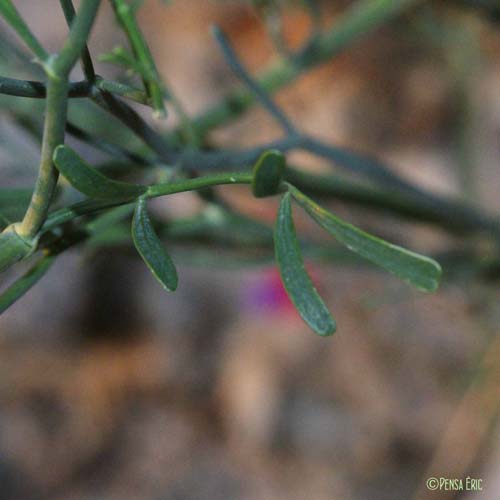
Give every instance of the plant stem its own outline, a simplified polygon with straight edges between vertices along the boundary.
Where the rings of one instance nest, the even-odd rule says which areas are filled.
[[[30,204],[24,217],[18,228],[19,236],[29,239],[33,239],[41,228],[47,216],[58,178],[57,170],[54,168],[52,158],[54,150],[58,145],[64,142],[64,135],[67,111],[68,79],[69,73],[79,57],[84,47],[101,0],[83,0],[79,13],[73,24],[67,39],[58,55],[48,57],[44,62],[44,67],[48,77],[46,108],[42,148],[39,172]]]
[[[47,59],[48,55],[37,39],[26,24],[15,7],[10,0],[0,0],[0,13],[35,55],[41,62],[45,61]]]
[[[159,74],[148,46],[134,16],[136,7],[129,5],[126,0],[112,0],[112,5],[114,9],[116,17],[122,26],[131,46],[135,56],[143,71],[143,80],[155,112],[158,117],[164,117],[166,114],[164,103],[162,86]]]
[[[143,196],[151,198],[210,187],[220,185],[251,184],[253,176],[251,173],[238,173],[230,172],[184,180],[174,183],[166,183],[151,185]],[[71,206],[62,208],[50,214],[43,227],[43,233],[51,230],[60,225],[80,216],[95,213],[105,209],[130,203],[132,199],[110,200],[96,200],[92,199],[77,203]]]
[[[68,98],[77,98],[92,97],[97,89],[118,95],[143,105],[149,105],[150,101],[145,92],[135,87],[119,82],[103,79],[97,75],[94,84],[86,80],[77,82],[70,82],[68,90]],[[46,98],[47,90],[45,83],[36,81],[23,80],[0,76],[0,94],[22,97],[33,98]]]
[[[308,51],[296,58],[281,60],[271,65],[257,80],[261,88],[267,92],[272,93],[294,81],[304,70],[325,62],[355,42],[411,7],[423,0],[359,0],[342,15],[326,33],[318,36],[317,41]],[[208,109],[197,118],[194,122],[200,136],[244,113],[254,103],[254,94],[249,90],[240,86],[235,89],[221,102]]]
[[[337,199],[349,204],[362,206],[390,213],[396,216],[436,225],[449,232],[462,234],[484,232],[500,235],[500,221],[470,206],[464,205],[461,201],[443,198],[439,198],[439,204],[424,201],[403,193],[385,188],[376,188],[347,181],[335,176],[317,175],[290,167],[288,167],[285,176],[287,181],[309,194],[328,199]]]
[[[60,52],[53,62],[52,67],[54,73],[60,77],[67,78],[70,71],[73,67],[80,56],[85,46],[101,0],[83,0],[78,14],[76,18],[72,23],[69,35]]]
[[[209,176],[188,179],[175,183],[170,183],[156,184],[149,187],[145,195],[146,197],[150,198],[188,191],[200,189],[207,187],[225,184],[250,184],[254,176],[250,173],[232,173],[222,173]]]
[[[94,82],[96,76],[90,53],[86,44],[85,43],[81,56],[82,67],[86,80],[90,82]],[[73,4],[71,0],[59,0],[68,26],[70,26],[73,21],[75,14],[75,10]]]
[[[64,135],[67,107],[67,95],[68,85],[67,80],[49,77],[49,82],[47,87],[46,116],[45,120],[40,164],[38,176],[30,203],[23,220],[18,230],[19,235],[28,238],[34,238],[46,218],[58,177],[58,171],[53,167],[52,156],[55,148],[64,141]]]
[[[168,163],[172,157],[172,152],[167,139],[157,132],[150,126],[145,121],[134,109],[112,94],[105,91],[100,91],[93,96],[93,100],[101,107],[114,116],[132,131],[164,161]]]
[[[22,97],[33,98],[46,98],[47,94],[47,88],[44,83],[36,81],[23,80],[5,77],[0,77],[0,94]],[[68,90],[68,97],[87,97],[91,91],[91,87],[87,81],[78,81],[70,84]]]
[[[213,34],[218,43],[226,61],[237,78],[239,78],[249,90],[253,93],[255,97],[260,103],[275,119],[287,135],[292,135],[296,134],[295,128],[288,118],[269,96],[265,90],[258,84],[243,65],[229,41],[221,29],[216,26],[212,28]]]

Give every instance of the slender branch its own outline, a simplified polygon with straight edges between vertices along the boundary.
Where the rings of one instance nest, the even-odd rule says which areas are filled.
[[[309,50],[303,53],[297,58],[281,60],[271,65],[258,79],[259,84],[267,93],[272,93],[291,83],[306,69],[320,65],[355,42],[423,0],[358,0],[334,23],[330,30],[317,38],[317,42],[313,44]],[[238,87],[219,103],[209,108],[196,119],[194,123],[200,135],[204,136],[211,130],[243,114],[255,101],[252,92],[242,87]]]
[[[10,0],[2,0],[0,3],[0,13],[19,36],[41,62],[43,62],[48,58],[48,54],[26,24],[15,7]]]
[[[0,77],[0,94],[22,97],[33,98],[46,98],[47,94],[47,86],[43,82],[23,80],[5,77]],[[68,90],[68,97],[76,98],[89,96],[91,92],[91,87],[87,81],[78,81],[70,84]]]
[[[21,236],[28,238],[34,238],[46,218],[58,178],[57,170],[53,167],[52,156],[56,147],[64,141],[64,134],[67,106],[67,81],[63,79],[49,78],[47,93],[46,108],[41,156],[39,171],[31,201],[18,231]]]
[[[334,165],[367,178],[380,186],[381,192],[368,187],[365,191],[360,185],[363,200],[383,207],[386,206],[397,213],[398,207],[406,216],[411,214],[424,218],[430,222],[436,222],[443,226],[450,225],[452,229],[473,231],[480,230],[490,231],[498,238],[500,234],[500,223],[494,218],[456,200],[449,199],[431,192],[426,191],[397,175],[376,159],[357,153],[327,145],[307,136],[290,136],[277,141],[246,150],[232,151],[187,151],[180,153],[175,162],[181,164],[186,170],[214,170],[222,168],[246,168],[255,162],[262,153],[270,149],[276,149],[284,153],[289,151],[302,149],[327,160]],[[325,175],[318,180],[309,182],[309,187],[313,182],[316,191],[322,188],[325,195],[334,185]],[[305,179],[309,174],[302,174],[301,182],[307,184]],[[356,195],[351,189],[350,194]]]
[[[364,154],[333,146],[324,143],[306,135],[291,135],[282,139],[248,149],[238,150],[206,151],[184,151],[172,156],[171,161],[180,164],[185,170],[210,170],[247,167],[255,162],[262,153],[270,149],[276,149],[284,153],[294,150],[302,150],[324,159],[333,165],[341,167],[348,171],[366,178],[378,184],[386,185],[404,192],[424,198],[430,196],[424,191],[407,180],[403,179],[380,161]]]
[[[188,191],[201,189],[207,187],[225,184],[250,184],[254,176],[250,173],[240,173],[230,172],[228,173],[214,174],[214,175],[183,180],[176,183],[168,183],[156,184],[149,187],[146,193],[146,197],[150,198]]]
[[[164,183],[151,185],[143,196],[150,198],[158,197],[183,192],[201,189],[208,187],[220,185],[249,184],[252,182],[253,175],[249,173],[230,172],[184,180],[174,183]],[[131,199],[111,200],[96,200],[92,199],[77,203],[68,207],[65,207],[54,212],[50,215],[44,224],[42,232],[45,233],[64,223],[68,222],[83,215],[88,215],[106,209],[130,203]]]
[[[92,98],[97,104],[117,118],[131,130],[165,162],[169,163],[173,158],[171,149],[168,143],[168,139],[166,139],[147,124],[141,116],[132,108],[109,92],[104,91],[100,91]]]
[[[111,2],[116,16],[122,27],[128,39],[134,53],[140,65],[143,75],[144,84],[156,115],[160,117],[166,116],[166,112],[164,104],[162,85],[159,74],[148,46],[140,29],[135,18],[135,11],[136,7],[128,4],[126,0],[112,0]]]
[[[135,20],[133,7],[129,6],[124,0],[111,0],[116,15],[122,25],[142,68],[146,71],[148,77],[145,85],[149,95],[131,87],[114,82],[108,82],[98,77],[96,83],[92,90],[102,91],[97,93],[93,92],[92,97],[97,104],[115,116],[142,139],[151,149],[164,158],[168,155],[169,151],[166,141],[147,124],[133,109],[113,96],[113,92],[130,99],[153,105],[156,113],[162,117],[165,113],[162,91],[158,83],[159,77],[150,52]],[[71,0],[60,0],[68,23],[72,22],[74,10]],[[93,74],[92,82],[96,79],[89,51],[86,45],[83,57],[84,68],[87,67],[87,71]]]
[[[78,98],[91,97],[99,90],[115,94],[140,104],[149,105],[149,99],[143,90],[122,83],[104,79],[97,75],[93,84],[86,80],[77,82],[70,82],[68,92],[68,98]],[[46,84],[42,82],[17,79],[0,76],[0,94],[22,97],[33,98],[46,98],[47,92]]]
[[[287,134],[292,135],[296,133],[295,128],[291,122],[260,85],[251,76],[239,59],[236,53],[230,44],[228,39],[219,27],[215,26],[212,29],[214,36],[224,56],[226,61],[235,75],[242,81],[255,96],[260,103],[275,119],[281,126]]]
[[[265,144],[256,146],[248,149],[232,150],[200,151],[184,150],[172,156],[171,163],[180,165],[184,170],[191,171],[207,171],[225,169],[238,169],[247,168],[257,161],[260,155],[266,151],[272,149],[276,149],[284,153],[300,147],[301,138],[298,136],[288,136],[288,137]]]
[[[50,65],[49,73],[52,72],[60,78],[67,76],[84,50],[89,35],[100,4],[100,0],[84,0],[81,5],[79,12],[77,16],[72,23],[69,35],[60,52]]]
[[[30,204],[22,221],[17,230],[20,236],[29,239],[33,239],[45,221],[58,179],[57,171],[53,165],[52,158],[54,150],[58,145],[64,142],[64,135],[67,110],[68,76],[71,69],[80,55],[88,36],[101,0],[83,0],[79,14],[72,26],[69,36],[59,54],[48,58],[44,65],[48,78],[46,109],[46,114],[39,172]]]
[[[334,165],[367,178],[383,186],[387,186],[409,194],[424,197],[428,196],[426,192],[401,177],[377,158],[345,148],[327,144],[312,137],[303,135],[300,141],[300,147],[304,150],[316,156],[324,159]]]
[[[88,47],[85,43],[81,56],[82,67],[86,80],[90,82],[94,82],[96,76],[93,64]],[[75,10],[73,4],[71,0],[59,0],[68,26],[72,26],[71,25],[75,16]]]
[[[440,197],[437,203],[427,202],[412,196],[390,189],[365,186],[342,179],[335,176],[317,175],[290,167],[288,167],[285,176],[286,180],[307,193],[311,193],[317,197],[342,200],[344,203],[356,205],[386,212],[404,218],[433,224],[447,231],[462,234],[468,233],[489,232],[500,236],[500,221],[493,217],[470,206],[463,205],[460,200],[453,200]]]
[[[137,165],[150,165],[154,163],[147,158],[126,149],[116,144],[111,143],[95,135],[80,128],[75,124],[68,122],[66,125],[66,132],[68,133],[77,139],[85,143],[90,145],[96,149],[106,153],[117,159],[127,160]]]

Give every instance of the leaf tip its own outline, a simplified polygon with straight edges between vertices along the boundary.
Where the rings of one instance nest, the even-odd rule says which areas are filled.
[[[55,149],[53,153],[53,160],[57,168],[61,158],[67,153],[68,147],[63,144],[59,144]]]
[[[323,325],[319,327],[314,328],[315,334],[316,332],[319,336],[326,337],[332,336],[336,331],[337,330],[337,326],[336,322],[334,318],[330,316],[329,320]]]

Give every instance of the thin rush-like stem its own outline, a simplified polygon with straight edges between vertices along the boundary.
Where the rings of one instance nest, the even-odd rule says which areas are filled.
[[[37,81],[22,80],[0,76],[0,94],[21,97],[42,99],[47,97],[47,87],[45,83]],[[87,81],[78,81],[70,84],[68,88],[68,97],[88,97],[91,92],[91,87]]]
[[[143,73],[143,80],[152,104],[154,110],[158,117],[164,117],[166,114],[164,103],[162,86],[159,74],[148,46],[138,25],[135,16],[135,7],[131,5],[125,0],[112,0],[111,2],[118,20],[122,26]]]
[[[69,73],[83,50],[99,6],[101,0],[83,0],[79,14],[72,26],[70,33],[59,54],[48,58],[43,64],[48,77],[46,107],[46,116],[44,126],[42,148],[39,172],[30,204],[24,217],[17,230],[19,235],[28,239],[34,239],[46,219],[57,181],[58,175],[52,160],[53,153],[58,144],[64,143],[64,137],[67,109],[68,79]]]
[[[44,61],[48,58],[48,54],[31,31],[15,7],[10,0],[0,0],[0,13],[11,27],[31,50],[40,62]]]
[[[116,160],[126,160],[135,164],[136,166],[151,165],[153,162],[146,158],[132,151],[130,151],[116,144],[111,143],[100,137],[82,129],[73,123],[67,122],[66,127],[66,132],[75,138],[91,146],[100,151],[107,153]]]
[[[46,116],[44,124],[43,138],[39,171],[31,200],[22,222],[17,231],[22,236],[28,239],[35,237],[46,218],[58,178],[57,170],[53,166],[52,156],[56,147],[64,141],[64,135],[67,106],[67,79],[49,78],[46,105]]]
[[[340,16],[330,29],[318,37],[312,48],[296,58],[280,60],[265,70],[257,80],[262,89],[269,93],[273,93],[291,83],[306,70],[325,62],[355,42],[396,17],[400,14],[423,0],[357,0],[344,14]],[[254,96],[251,90],[242,87],[238,87],[219,103],[208,109],[197,118],[194,122],[200,136],[206,135],[209,131],[230,121],[243,114],[254,102]]]
[[[86,80],[69,83],[68,92],[68,98],[80,98],[91,97],[99,90],[115,94],[140,104],[146,105],[150,104],[149,99],[145,92],[135,87],[119,82],[104,79],[97,76],[93,83]],[[0,94],[29,98],[35,98],[42,99],[47,97],[47,87],[44,82],[24,80],[0,76]]]
[[[151,185],[143,196],[147,198],[152,198],[221,185],[251,184],[253,176],[251,173],[223,173],[191,179],[182,180],[174,183],[164,183]],[[80,216],[95,213],[105,209],[129,203],[133,200],[131,199],[115,200],[117,199],[105,200],[86,200],[71,206],[60,209],[50,215],[43,227],[43,232],[49,231],[60,225]]]
[[[212,29],[213,34],[218,43],[227,63],[233,72],[255,96],[261,104],[276,120],[287,134],[291,135],[295,134],[295,128],[287,117],[268,95],[264,89],[254,80],[240,61],[226,36],[219,27],[215,26]]]
[[[82,51],[81,58],[82,68],[85,75],[86,80],[90,82],[94,81],[96,76],[92,60],[87,45],[85,45]],[[73,4],[71,0],[60,0],[61,7],[63,11],[67,23],[70,27],[75,15],[75,10]]]

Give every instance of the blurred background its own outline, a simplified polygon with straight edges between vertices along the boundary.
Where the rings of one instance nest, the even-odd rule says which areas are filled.
[[[311,272],[340,326],[334,337],[323,339],[310,332],[289,304],[273,265],[234,267],[221,248],[208,248],[203,255],[185,248],[171,248],[181,281],[176,294],[166,294],[128,246],[95,251],[73,250],[62,255],[46,277],[0,318],[0,500],[185,500],[189,499],[282,500],[500,499],[500,430],[497,424],[500,396],[499,292],[496,281],[471,278],[466,266],[445,268],[443,287],[433,296],[417,292],[388,275],[342,262],[329,265],[311,263]],[[301,129],[332,143],[356,148],[390,162],[402,175],[435,192],[456,196],[493,214],[500,212],[498,161],[500,157],[500,25],[485,2],[428,1],[355,44],[330,62],[307,73],[276,98]],[[220,24],[253,74],[277,56],[262,21],[245,1],[175,0],[165,5],[156,0],[146,0],[138,16],[161,72],[192,117],[224,96],[236,83],[210,35],[210,24]],[[0,95],[0,179],[2,186],[31,186],[37,170],[43,102]],[[389,239],[428,254],[469,246],[468,235],[452,236],[439,229],[331,201],[330,208],[343,217]],[[279,131],[262,109],[254,108],[240,119],[209,134],[214,144],[245,147],[279,137]],[[14,1],[45,46],[56,52],[67,32],[57,0]],[[37,66],[23,63],[16,36],[2,23],[0,65],[5,77],[41,78]],[[115,122],[79,99],[71,101],[69,117],[104,137],[119,135]],[[104,1],[89,47],[94,54],[105,52],[123,41],[108,4]],[[244,190],[220,188],[219,193],[243,212],[272,223],[277,200],[255,201]],[[302,7],[294,3],[282,14],[286,39],[295,48],[306,38],[311,24]],[[428,491],[424,483],[430,476],[464,479],[468,476],[482,479],[483,492]],[[200,199],[190,193],[155,202],[156,214],[187,215],[200,211]],[[352,1],[323,1],[322,22],[327,28]],[[297,213],[300,234],[312,239],[325,238]],[[98,74],[116,78],[117,68],[97,62]],[[323,164],[302,154],[293,160],[320,170]],[[100,159],[92,149],[74,142],[90,162]],[[154,126],[166,130],[175,124],[175,117]]]

